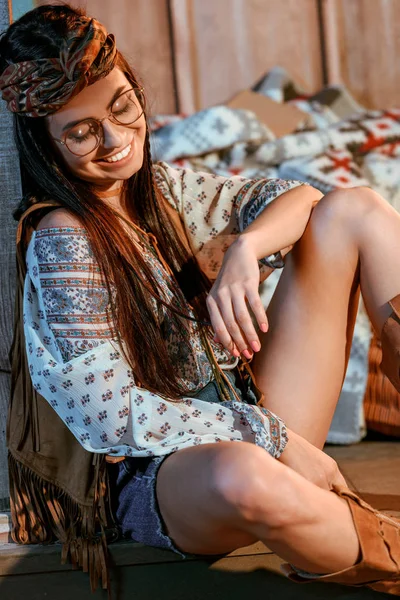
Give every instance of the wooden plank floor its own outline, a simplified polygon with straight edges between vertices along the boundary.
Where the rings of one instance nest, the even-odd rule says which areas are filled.
[[[313,583],[302,587],[284,578],[279,571],[281,560],[262,545],[243,549],[218,560],[183,560],[167,552],[157,551],[146,554],[142,545],[130,543],[117,543],[110,548],[112,565],[111,576],[113,600],[212,600],[244,600],[249,597],[275,600],[280,599],[289,600],[324,599],[341,600],[376,600],[389,598],[384,594],[379,594],[365,588],[350,588],[342,586]],[[50,554],[28,553],[13,565],[12,574],[0,578],[0,599],[8,600],[107,600],[107,593],[98,589],[93,596],[89,588],[87,575],[79,571],[72,571],[69,566],[60,567],[58,554],[56,563],[48,558]]]
[[[112,569],[112,580],[113,600],[198,600],[244,600],[247,596],[289,600],[316,599],[355,600],[359,599],[370,600],[390,597],[364,588],[352,588],[314,583],[309,585],[300,586],[285,579],[280,573],[281,560],[261,543],[241,549],[221,558],[206,560],[193,558],[185,560],[170,552],[147,547],[133,542],[119,542],[110,546]],[[79,571],[73,571],[70,565],[60,565],[60,546],[55,544],[50,546],[18,546],[14,544],[0,544],[0,600],[72,600],[107,599],[107,594],[100,590],[91,596],[87,576]],[[366,442],[348,447],[327,447],[326,451],[336,459],[349,484],[362,495],[374,495],[375,499],[395,497],[400,494],[400,442]]]

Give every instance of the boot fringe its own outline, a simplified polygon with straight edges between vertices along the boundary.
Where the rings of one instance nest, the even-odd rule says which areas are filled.
[[[360,559],[355,565],[338,572],[320,575],[310,574],[309,578],[289,565],[283,565],[282,570],[288,578],[299,583],[309,583],[314,581],[354,586],[366,586],[378,591],[400,596],[400,521],[379,512],[346,487],[334,486],[332,492],[345,499],[351,511],[359,541],[361,550]]]

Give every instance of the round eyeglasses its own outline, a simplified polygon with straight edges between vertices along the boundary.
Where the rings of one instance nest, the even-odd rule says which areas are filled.
[[[116,98],[111,107],[110,113],[102,119],[99,120],[90,118],[83,120],[67,129],[65,133],[61,139],[57,138],[52,138],[61,144],[65,145],[68,150],[75,155],[82,157],[94,151],[100,144],[104,137],[102,122],[107,119],[118,125],[130,125],[136,122],[143,114],[145,110],[145,97],[143,88],[133,88],[124,92]]]

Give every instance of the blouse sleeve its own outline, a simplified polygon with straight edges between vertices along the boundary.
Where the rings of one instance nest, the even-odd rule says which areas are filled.
[[[40,229],[33,236],[27,252],[27,272],[24,295],[24,325],[30,373],[34,387],[51,405],[82,446],[89,451],[124,456],[146,456],[163,455],[189,446],[224,441],[247,441],[259,445],[277,458],[283,450],[287,439],[284,423],[266,409],[236,401],[217,403],[210,403],[194,398],[183,398],[177,401],[168,400],[138,386],[117,342],[109,322],[109,299],[83,228]]]
[[[224,254],[237,235],[246,229],[271,201],[283,193],[302,185],[309,185],[299,181],[276,179],[246,179],[239,176],[228,178],[207,173],[194,172],[187,169],[173,168],[165,163],[158,163],[155,167],[155,176],[157,184],[166,199],[180,215],[190,245],[201,268],[211,280],[216,278],[222,262]],[[261,260],[259,264],[274,268],[280,268],[285,265],[280,251]]]

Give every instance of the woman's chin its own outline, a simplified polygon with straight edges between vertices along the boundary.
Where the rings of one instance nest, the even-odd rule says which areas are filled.
[[[94,184],[105,185],[103,184],[112,183],[116,181],[127,180],[140,170],[143,164],[143,156],[139,157],[134,156],[128,164],[119,166],[114,164],[112,167],[104,166],[98,162],[94,164],[95,169],[90,173],[83,173],[77,175],[79,177]]]

